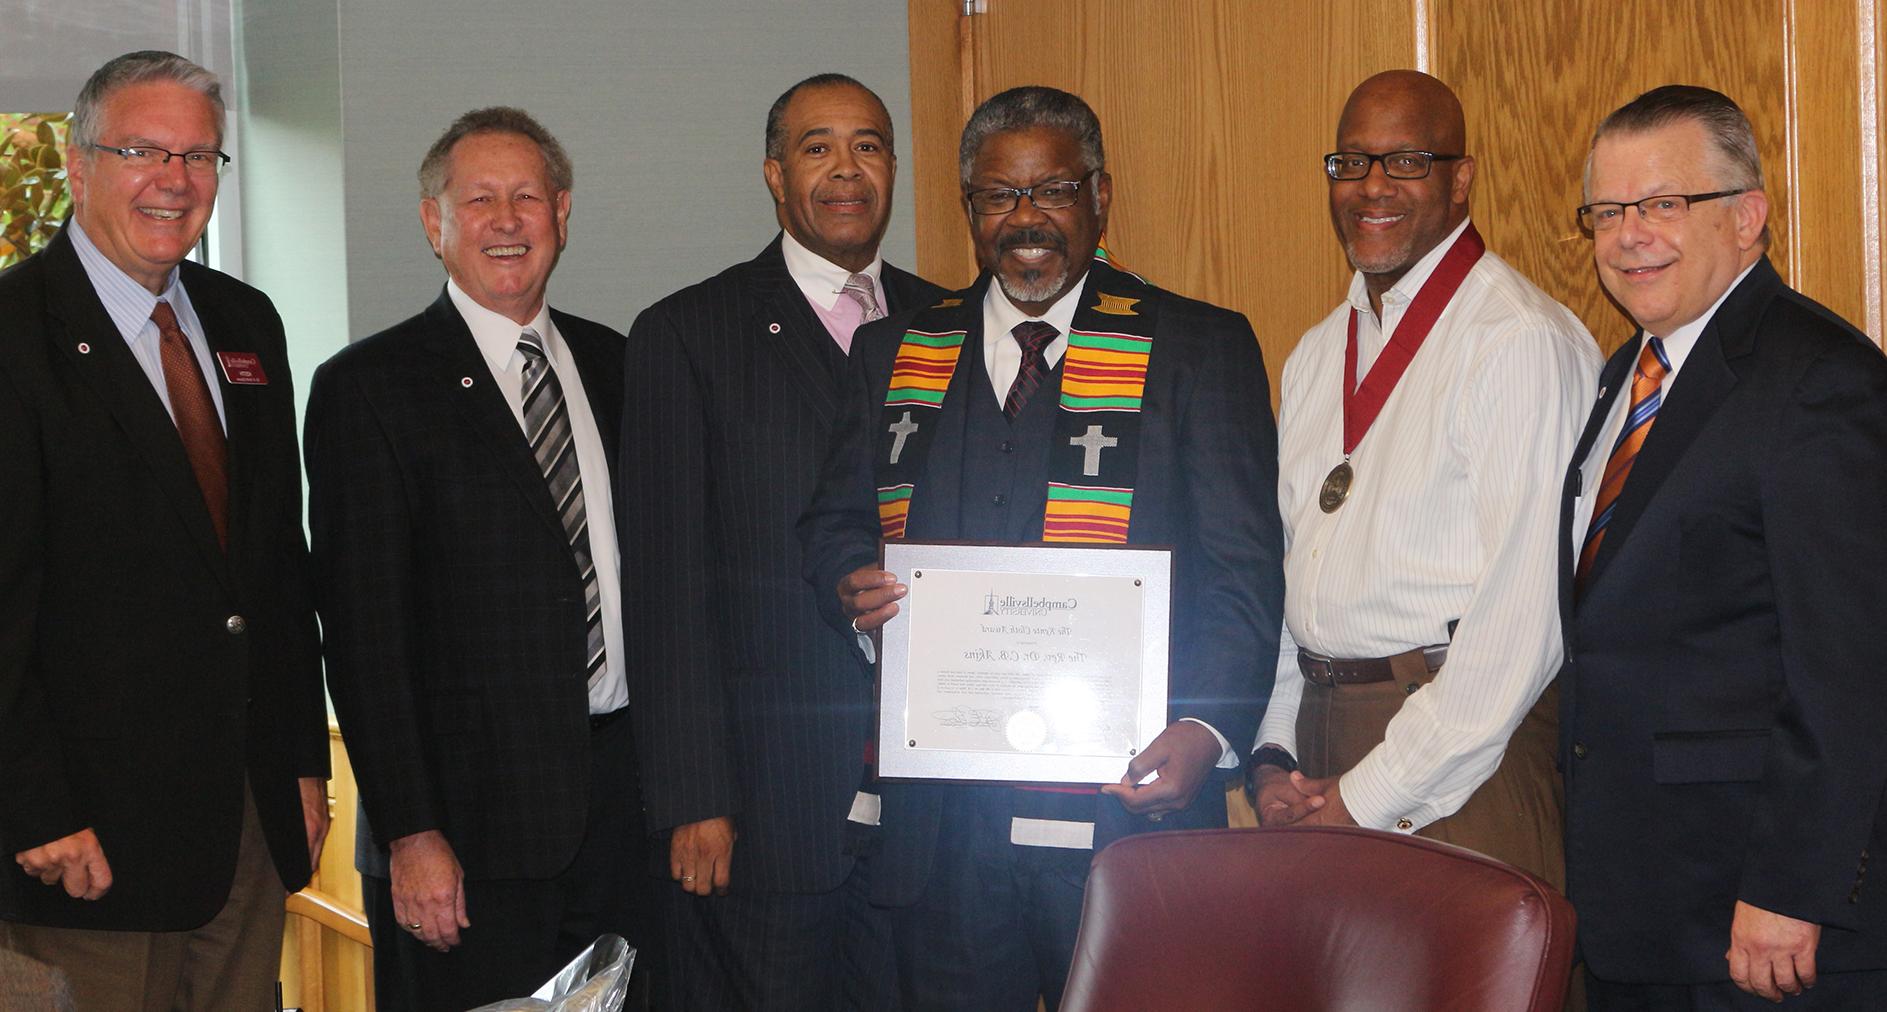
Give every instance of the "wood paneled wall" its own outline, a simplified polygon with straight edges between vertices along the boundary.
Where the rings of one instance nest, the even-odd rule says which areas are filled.
[[[1467,109],[1470,151],[1479,161],[1472,213],[1492,248],[1579,314],[1606,351],[1628,339],[1633,327],[1604,295],[1574,221],[1589,133],[1604,114],[1655,84],[1682,82],[1718,87],[1744,106],[1756,128],[1772,206],[1773,258],[1785,279],[1881,339],[1881,237],[1887,226],[1879,197],[1881,109],[1874,55],[1881,45],[1880,0],[1007,0],[986,0],[986,13],[964,16],[954,0],[909,0],[914,141],[912,146],[919,270],[943,284],[964,284],[976,273],[957,193],[956,145],[961,126],[976,102],[1016,84],[1049,84],[1082,94],[1101,117],[1116,192],[1108,245],[1122,263],[1168,288],[1238,309],[1253,320],[1274,380],[1300,334],[1339,302],[1350,272],[1330,229],[1320,156],[1330,149],[1342,103],[1353,86],[1374,72],[1401,66],[1427,70],[1455,88]]]

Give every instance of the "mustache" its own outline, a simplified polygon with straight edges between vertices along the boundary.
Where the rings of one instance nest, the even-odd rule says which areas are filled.
[[[1064,238],[1040,229],[1025,229],[1006,234],[999,240],[998,247],[999,251],[1005,251],[1016,248],[1043,248],[1052,249],[1065,253],[1066,243]]]

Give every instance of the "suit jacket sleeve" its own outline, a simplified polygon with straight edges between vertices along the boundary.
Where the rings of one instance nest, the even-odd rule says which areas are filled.
[[[1185,525],[1196,545],[1180,554],[1178,578],[1170,717],[1194,717],[1215,727],[1241,755],[1249,749],[1274,677],[1283,602],[1282,536],[1277,504],[1277,433],[1271,412],[1268,379],[1255,336],[1243,315],[1227,313],[1206,342],[1178,428],[1178,454],[1184,490],[1181,506],[1190,512]]]
[[[639,315],[630,332],[624,363],[624,402],[618,492],[619,533],[623,542],[625,613],[635,616],[635,631],[627,637],[628,669],[639,744],[649,776],[644,785],[649,827],[652,831],[737,813],[739,794],[730,743],[726,682],[729,659],[713,598],[719,565],[711,523],[712,478],[707,469],[708,406],[703,377],[695,369],[674,307],[660,303]]]
[[[0,835],[6,857],[84,829],[89,822],[76,803],[65,776],[65,761],[35,662],[35,632],[43,570],[44,490],[38,419],[18,388],[4,372],[0,372],[0,472],[8,485],[0,500],[0,798]]]
[[[1794,392],[1761,492],[1763,531],[1776,604],[1783,688],[1748,846],[1739,898],[1758,907],[1821,924],[1856,928],[1859,907],[1849,898],[1887,787],[1887,755],[1880,746],[1881,729],[1887,726],[1887,691],[1881,679],[1887,652],[1887,541],[1871,521],[1887,498],[1887,369],[1877,350],[1857,340],[1845,341],[1810,364]]]
[[[841,406],[813,502],[799,520],[798,533],[802,543],[804,575],[813,586],[821,613],[832,626],[851,635],[850,619],[843,613],[836,591],[840,579],[855,569],[878,562],[881,529],[877,511],[871,440],[878,407],[874,393],[881,395],[908,313],[865,324],[857,332],[841,395]]]
[[[416,698],[414,539],[406,479],[395,446],[377,418],[375,407],[356,376],[329,365],[317,371],[311,390],[304,433],[318,602],[325,627],[328,674],[353,763],[363,787],[362,798],[377,840],[383,845],[404,836],[442,826],[435,782],[421,743]]]

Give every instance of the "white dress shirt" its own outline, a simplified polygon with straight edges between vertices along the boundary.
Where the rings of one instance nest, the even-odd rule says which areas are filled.
[[[162,295],[154,295],[114,264],[90,241],[75,217],[65,226],[76,252],[94,290],[168,413],[174,417],[161,359],[161,333],[151,315],[160,299],[169,303],[202,372],[221,425],[227,430],[221,386],[204,330],[180,281],[180,269],[172,267]]]
[[[1346,301],[1304,335],[1283,373],[1279,500],[1286,542],[1286,607],[1276,686],[1257,739],[1297,752],[1295,724],[1304,682],[1297,663],[1298,644],[1333,658],[1376,658],[1450,641],[1449,622],[1458,620],[1446,666],[1430,686],[1410,696],[1387,727],[1385,740],[1342,777],[1340,791],[1352,816],[1364,827],[1413,831],[1454,812],[1496,770],[1510,735],[1553,677],[1563,656],[1557,609],[1557,552],[1561,480],[1591,403],[1601,356],[1579,319],[1490,252],[1471,269],[1350,459],[1356,474],[1348,501],[1330,515],[1318,508],[1318,492],[1328,472],[1343,459],[1342,383],[1348,319],[1358,312],[1359,373],[1364,373],[1466,223],[1382,295],[1383,320],[1375,319],[1361,273],[1354,275]]]
[[[782,230],[782,253],[788,273],[809,301],[822,310],[828,311],[833,308],[853,272],[831,262],[808,249],[789,232]],[[883,261],[881,256],[876,256],[861,272],[870,279],[876,304],[884,311],[887,303],[881,279]]]
[[[582,483],[590,551],[600,592],[606,656],[604,674],[588,689],[591,714],[609,713],[628,704],[621,616],[620,559],[612,503],[612,482],[607,458],[577,364],[551,320],[547,300],[530,324],[521,325],[478,304],[449,278],[448,294],[468,326],[496,384],[517,420],[521,434],[525,432],[522,385],[524,356],[516,347],[523,329],[532,329],[542,338],[547,359],[563,389]]]
[[[1632,401],[1631,387],[1636,375],[1635,364],[1618,383],[1622,386],[1609,410],[1605,427],[1594,441],[1581,465],[1581,491],[1572,513],[1571,541],[1574,558],[1579,556],[1592,516],[1597,490]],[[1731,292],[1741,285],[1756,262],[1752,262],[1732,282],[1705,313],[1696,319],[1673,330],[1662,342],[1669,369],[1660,384],[1660,405],[1668,397],[1679,372],[1702,333]],[[1640,355],[1644,345],[1653,335],[1642,331],[1635,346]]]

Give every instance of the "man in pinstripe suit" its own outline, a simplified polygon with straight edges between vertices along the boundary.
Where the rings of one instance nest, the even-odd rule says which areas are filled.
[[[840,381],[854,328],[889,311],[927,305],[942,291],[878,258],[896,179],[892,123],[878,96],[848,77],[825,73],[797,84],[776,100],[767,118],[764,176],[783,232],[755,258],[665,299],[641,314],[631,330],[626,362],[619,496],[631,662],[629,673],[651,827],[667,856],[658,893],[676,998],[684,1008],[881,1008],[892,995],[886,933],[871,926],[863,889],[868,850],[875,844],[876,796],[859,793],[871,712],[871,681],[852,643],[820,620],[811,588],[802,581],[794,523],[811,498],[839,403]]]
[[[306,426],[311,518],[329,681],[362,794],[357,856],[374,943],[379,1008],[459,1010],[531,992],[600,933],[621,934],[649,955],[642,928],[645,854],[622,644],[610,474],[620,402],[622,338],[605,327],[550,309],[544,291],[567,234],[572,169],[557,140],[520,109],[492,108],[466,113],[435,143],[420,168],[422,222],[447,274],[445,289],[425,312],[339,352],[315,374]]]

